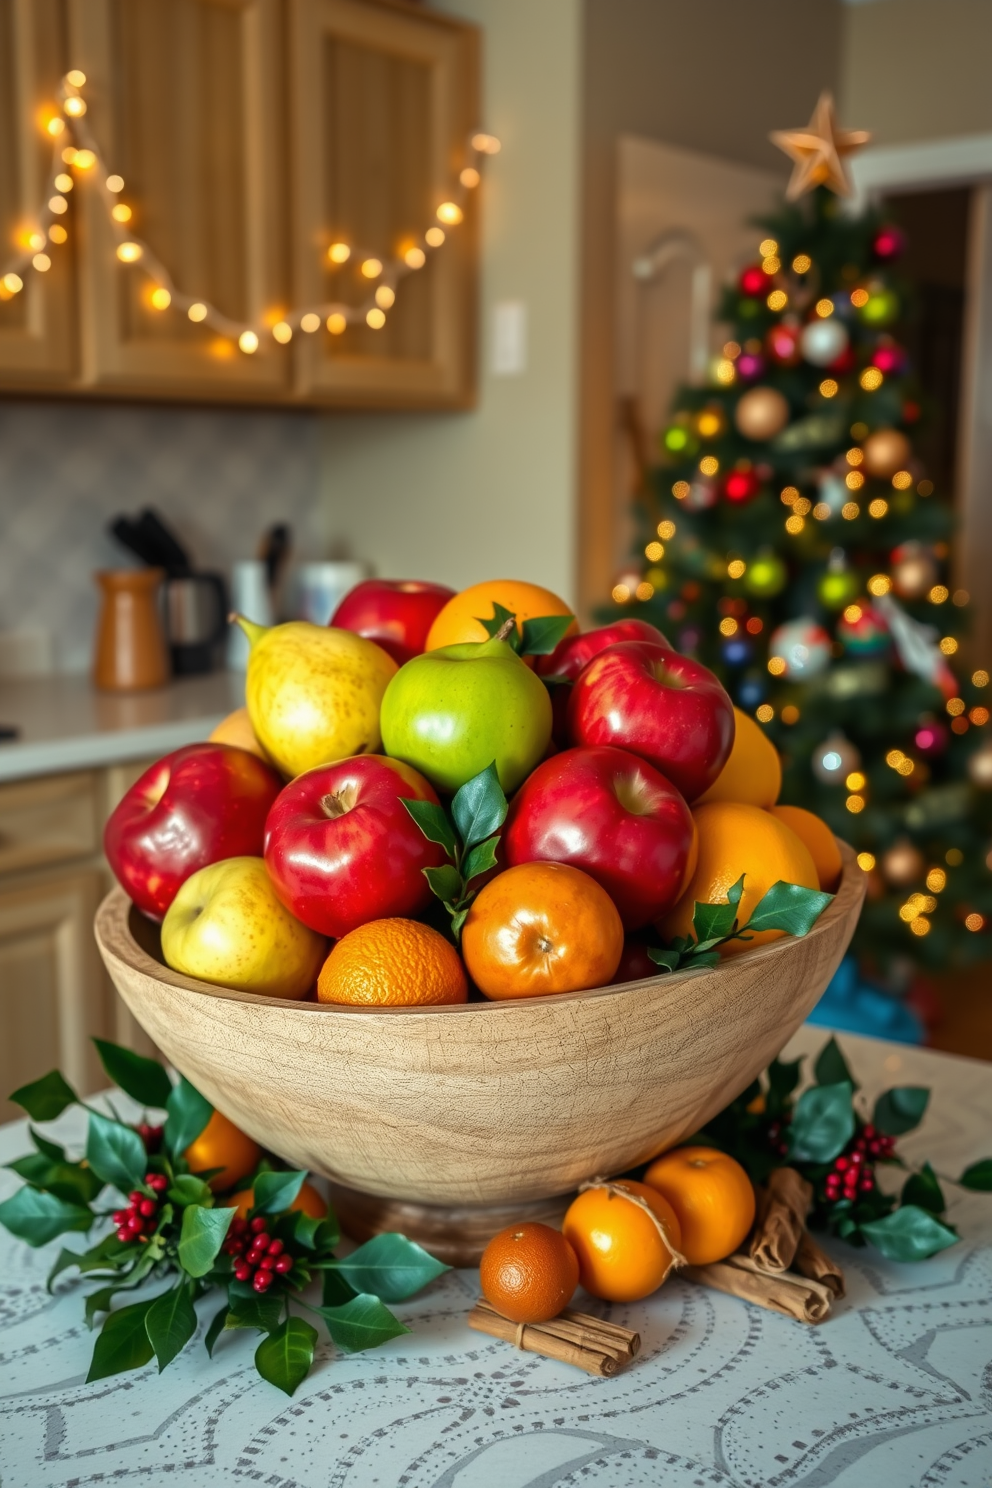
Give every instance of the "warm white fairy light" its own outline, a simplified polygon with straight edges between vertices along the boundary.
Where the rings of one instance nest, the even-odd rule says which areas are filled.
[[[429,250],[438,250],[447,238],[441,223],[453,228],[464,220],[464,196],[480,184],[481,158],[498,154],[502,145],[495,136],[479,131],[470,136],[467,147],[474,158],[460,170],[456,192],[436,207],[435,222],[425,230],[420,243],[407,241],[390,262],[340,239],[327,247],[327,259],[336,269],[354,259],[372,295],[361,305],[324,304],[285,313],[278,321],[252,326],[232,320],[207,301],[197,300],[179,290],[149,245],[124,227],[132,221],[133,210],[126,202],[113,200],[124,190],[124,177],[108,171],[86,123],[87,103],[80,93],[87,76],[75,68],[64,75],[57,94],[59,112],[47,116],[41,126],[54,143],[52,166],[37,227],[22,238],[20,255],[0,274],[0,289],[7,298],[22,291],[25,284],[20,271],[32,266],[39,274],[49,271],[52,260],[44,250],[49,243],[66,243],[69,234],[57,220],[69,210],[66,198],[75,183],[64,167],[83,172],[97,168],[97,186],[102,192],[115,242],[116,258],[124,265],[140,264],[153,286],[144,292],[145,303],[162,312],[170,308],[185,313],[192,323],[204,323],[251,356],[260,348],[262,330],[280,345],[289,344],[296,328],[312,335],[324,324],[330,335],[341,335],[350,324],[365,324],[379,330],[386,324],[386,312],[395,304],[398,281],[425,266]],[[67,127],[75,143],[61,145]]]

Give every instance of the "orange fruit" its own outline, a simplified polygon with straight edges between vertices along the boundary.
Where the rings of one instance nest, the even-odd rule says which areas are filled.
[[[569,1303],[578,1283],[579,1265],[574,1249],[560,1232],[542,1223],[526,1222],[505,1228],[487,1244],[480,1263],[480,1283],[484,1295],[502,1315],[517,1323],[535,1323],[552,1319]]]
[[[209,735],[208,741],[221,743],[240,748],[255,755],[267,764],[271,764],[270,758],[256,737],[246,708],[242,707],[235,710],[222,720]]]
[[[362,1006],[422,1006],[463,1003],[467,1000],[467,984],[464,968],[456,950],[439,932],[419,922],[401,918],[389,918],[369,922],[347,933],[334,946],[320,971],[317,987],[317,1001]]]
[[[699,851],[695,872],[678,903],[657,923],[663,940],[691,934],[694,902],[726,903],[727,892],[743,872],[746,876],[736,918],[742,926],[765,892],[779,879],[817,890],[820,884],[812,857],[804,843],[772,813],[748,804],[717,801],[693,807],[692,813],[698,827]],[[722,956],[738,954],[754,946],[782,936],[785,931],[767,930],[755,933],[752,939],[732,941],[719,949]]]
[[[623,1179],[606,1188],[588,1188],[575,1199],[564,1217],[563,1232],[578,1256],[580,1282],[589,1294],[609,1301],[624,1302],[639,1300],[653,1292],[665,1281],[682,1246],[678,1219],[670,1203],[656,1190],[636,1181]],[[643,1200],[650,1213],[637,1200]]]
[[[541,617],[572,615],[571,607],[551,591],[536,585],[518,580],[505,579],[486,581],[470,587],[450,599],[436,617],[428,634],[426,646],[427,651],[458,643],[486,641],[488,635],[480,620],[491,620],[495,616],[494,604],[498,603],[516,615],[519,633],[524,620]],[[574,619],[566,634],[578,633],[578,624]]]
[[[644,1176],[644,1182],[662,1194],[677,1215],[681,1236],[681,1250],[690,1265],[702,1266],[723,1259],[738,1248],[752,1227],[755,1215],[755,1192],[746,1171],[735,1159],[716,1149],[700,1145],[671,1150],[651,1164]]]
[[[301,1211],[312,1218],[321,1219],[327,1215],[328,1206],[316,1188],[305,1180],[295,1200],[288,1206],[289,1211]],[[254,1202],[254,1192],[251,1188],[238,1191],[224,1201],[225,1206],[236,1207],[238,1218],[246,1218]]]
[[[832,831],[820,817],[803,808],[787,805],[777,805],[772,808],[772,814],[780,820],[804,842],[811,855],[818,875],[820,888],[826,892],[835,893],[841,877],[843,866],[839,847]]]
[[[233,1124],[219,1111],[215,1110],[203,1131],[186,1149],[185,1156],[192,1172],[196,1173],[216,1169],[222,1170],[209,1180],[209,1187],[216,1192],[231,1188],[255,1169],[262,1155],[262,1149],[259,1144]]]
[[[735,738],[729,758],[714,783],[693,803],[697,806],[710,801],[729,801],[745,803],[768,809],[777,801],[782,786],[782,769],[778,752],[759,724],[750,716],[735,707]]]
[[[512,867],[488,882],[472,903],[462,929],[462,952],[468,972],[479,989],[490,999],[510,999],[581,990],[611,983],[623,952],[624,934],[619,914],[605,890],[585,872],[568,865],[537,861]]]

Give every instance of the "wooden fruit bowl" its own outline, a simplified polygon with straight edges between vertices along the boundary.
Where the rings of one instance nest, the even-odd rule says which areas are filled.
[[[615,1174],[652,1157],[698,1128],[745,1088],[783,1046],[821,996],[854,932],[867,882],[850,849],[842,845],[845,872],[837,896],[805,939],[785,938],[750,950],[718,966],[571,994],[420,1010],[351,1008],[271,999],[205,984],[171,971],[161,960],[157,931],[116,887],[102,903],[95,921],[96,938],[106,966],[124,1001],[160,1049],[224,1114],[285,1160],[330,1178],[341,1215],[359,1237],[387,1227],[401,1228],[449,1258],[470,1259],[501,1224],[552,1213],[579,1182],[596,1174]]]

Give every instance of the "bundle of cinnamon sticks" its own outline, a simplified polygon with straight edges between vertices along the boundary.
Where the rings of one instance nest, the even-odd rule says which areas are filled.
[[[611,1377],[627,1366],[640,1349],[640,1335],[596,1317],[567,1308],[550,1321],[531,1324],[517,1324],[502,1316],[483,1296],[475,1305],[468,1317],[469,1326],[476,1330],[512,1343],[523,1351],[532,1352],[578,1367],[593,1375]]]
[[[757,1213],[754,1227],[747,1247],[714,1264],[684,1267],[680,1274],[687,1279],[712,1287],[808,1324],[820,1323],[828,1314],[833,1301],[846,1295],[842,1268],[821,1250],[804,1227],[814,1194],[811,1187],[794,1168],[784,1167],[774,1170],[765,1186],[757,1190]]]

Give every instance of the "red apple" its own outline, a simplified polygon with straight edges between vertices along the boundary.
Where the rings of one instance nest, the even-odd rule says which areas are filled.
[[[563,677],[573,682],[589,662],[605,648],[624,641],[641,641],[671,650],[669,642],[662,632],[648,622],[634,617],[624,617],[606,626],[564,638],[551,654],[537,658],[536,671],[543,677]]]
[[[679,898],[687,875],[694,839],[694,825],[689,809],[679,791],[653,766],[622,748],[606,747],[568,749],[539,765],[514,796],[502,837],[508,866],[535,861],[561,862],[585,871],[610,894],[628,931],[651,923]]]
[[[662,968],[652,961],[648,955],[649,937],[635,932],[625,936],[624,945],[619,965],[613,979],[614,985],[646,979],[661,974]]]
[[[343,597],[330,621],[331,626],[347,629],[374,641],[385,650],[401,665],[425,650],[428,633],[435,617],[456,592],[445,586],[424,581],[369,579],[359,583]]]
[[[200,869],[226,858],[261,855],[266,817],[284,783],[275,770],[248,751],[220,743],[205,742],[178,749],[151,766],[128,791],[109,817],[104,834],[104,852],[116,877],[137,906],[153,918],[161,921],[183,882]]]
[[[309,928],[336,938],[373,919],[416,916],[432,902],[433,896],[422,870],[447,862],[441,847],[425,838],[403,804],[403,799],[439,802],[431,784],[411,766],[386,756],[370,755],[354,757],[307,771],[287,785],[272,808],[265,829],[264,858],[277,895],[286,908]]]
[[[716,677],[700,663],[677,652],[642,642],[626,641],[607,648],[590,662],[574,684],[569,704],[568,721],[572,743],[586,745],[616,745],[641,756],[660,769],[690,803],[713,783],[730,754],[734,737],[734,718],[732,701]]]

